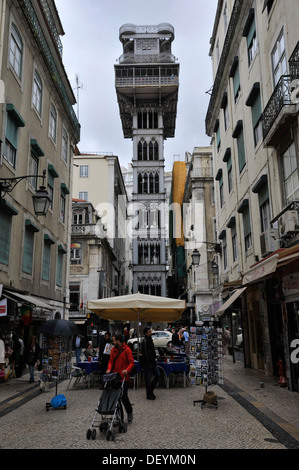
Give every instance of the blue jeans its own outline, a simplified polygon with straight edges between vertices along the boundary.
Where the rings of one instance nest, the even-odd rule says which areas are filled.
[[[144,369],[145,377],[145,381],[147,396],[150,396],[155,388],[158,382],[160,377],[160,373],[157,365],[156,365],[151,368],[145,367]],[[152,380],[152,375],[154,375],[154,377]]]
[[[30,381],[32,381],[33,383],[34,379],[34,372],[35,364],[33,365],[29,365]]]

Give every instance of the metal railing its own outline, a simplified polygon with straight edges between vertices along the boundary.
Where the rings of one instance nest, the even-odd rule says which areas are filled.
[[[123,64],[126,63],[130,64],[139,63],[143,64],[144,63],[174,63],[176,60],[175,56],[171,53],[167,52],[163,52],[155,54],[136,54],[132,52],[127,52],[129,53],[123,53],[119,58],[119,64]]]
[[[149,76],[145,77],[116,77],[115,85],[119,87],[125,87],[132,86],[130,87],[139,86],[171,86],[175,85],[178,86],[179,82],[178,77],[174,76],[175,77],[154,77]]]
[[[277,117],[281,111],[284,107],[293,104],[291,98],[291,84],[292,80],[291,76],[287,75],[280,76],[280,78],[266,106],[262,115],[263,129],[263,139],[265,139]]]

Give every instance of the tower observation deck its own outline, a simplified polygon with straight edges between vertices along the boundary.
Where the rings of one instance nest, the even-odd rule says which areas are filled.
[[[179,66],[172,52],[172,43],[174,39],[174,27],[167,23],[161,23],[157,25],[143,25],[125,24],[119,28],[119,38],[123,47],[123,52],[115,66],[115,86],[124,138],[130,138],[133,142],[133,190],[132,199],[137,221],[134,228],[138,231],[132,242],[133,250],[133,291],[166,296],[166,248],[168,235],[165,230],[166,216],[164,178],[164,140],[174,137],[176,120],[179,82]]]

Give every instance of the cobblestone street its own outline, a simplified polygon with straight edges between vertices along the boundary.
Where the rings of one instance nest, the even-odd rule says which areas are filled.
[[[66,389],[68,380],[58,385],[58,393],[64,393],[67,399],[67,410],[46,410],[46,404],[55,394],[55,387],[46,393],[40,393],[37,386],[33,387],[26,382],[26,375],[19,379],[0,385],[1,449],[168,449],[178,450],[197,449],[276,449],[299,448],[299,395],[281,388],[273,380],[263,376],[264,388],[259,388],[260,376],[256,371],[243,368],[241,364],[236,364],[226,361],[224,374],[225,378],[224,385],[210,388],[218,395],[218,409],[207,404],[202,410],[200,404],[193,404],[193,400],[202,399],[204,388],[190,385],[186,387],[156,388],[156,401],[146,400],[144,387],[135,390],[130,388],[129,394],[134,410],[134,418],[126,433],[116,432],[115,441],[107,441],[104,434],[97,431],[96,440],[86,440],[86,431],[90,427],[95,409],[102,392],[98,388]],[[34,392],[36,396],[20,405],[26,389],[29,397]]]

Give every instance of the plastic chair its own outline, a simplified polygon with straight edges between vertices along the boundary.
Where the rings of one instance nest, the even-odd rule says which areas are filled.
[[[75,380],[73,384],[73,388],[75,388],[82,380],[83,384],[85,390],[86,376],[86,372],[79,367],[78,367],[74,365],[72,366],[72,370],[69,382],[67,388],[67,390],[70,386],[72,379],[75,378]]]

